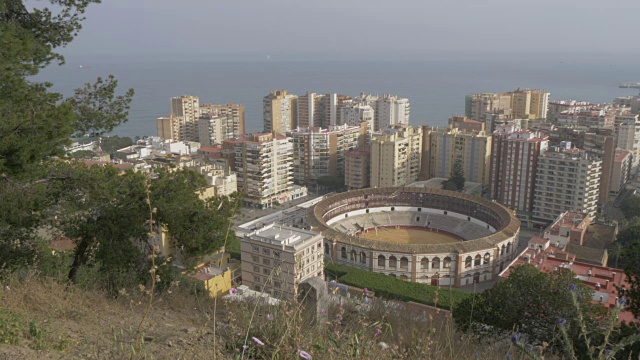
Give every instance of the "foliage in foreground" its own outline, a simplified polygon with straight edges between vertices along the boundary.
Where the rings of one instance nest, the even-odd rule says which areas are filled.
[[[471,332],[488,339],[502,339],[511,337],[512,341],[523,349],[542,346],[558,353],[563,353],[571,359],[597,359],[612,358],[616,353],[623,354],[618,358],[626,358],[632,350],[639,350],[628,346],[637,343],[640,338],[636,337],[627,338],[638,327],[618,324],[617,316],[622,304],[609,313],[599,304],[593,304],[591,300],[593,291],[581,283],[571,271],[564,269],[550,273],[541,272],[531,265],[525,264],[514,268],[507,279],[494,285],[493,287],[462,302],[453,310],[453,316],[460,330]]]
[[[361,288],[366,288],[374,291],[376,295],[383,298],[404,301],[411,301],[415,302],[447,309],[453,308],[459,303],[468,298],[470,294],[459,290],[434,286],[401,280],[381,274],[330,262],[325,262],[325,278],[329,280],[336,280],[341,283]]]

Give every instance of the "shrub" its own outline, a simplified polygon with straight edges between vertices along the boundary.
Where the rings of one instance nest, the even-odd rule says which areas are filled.
[[[325,275],[328,280],[337,280],[342,283],[360,288],[366,288],[374,291],[376,295],[388,299],[404,301],[411,301],[415,302],[447,309],[453,308],[459,303],[470,296],[468,293],[454,289],[437,287],[413,282],[404,281],[385,275],[338,264],[327,262],[325,265]]]
[[[4,308],[0,308],[0,344],[18,344],[20,334],[23,328],[21,321],[20,315],[12,313],[8,309]]]

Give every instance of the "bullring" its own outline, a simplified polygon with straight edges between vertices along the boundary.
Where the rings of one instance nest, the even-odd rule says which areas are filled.
[[[307,212],[307,221],[313,230],[323,233],[325,258],[334,262],[377,272],[405,280],[442,286],[459,286],[493,280],[516,255],[520,223],[513,211],[497,203],[485,201],[478,197],[439,189],[400,187],[387,187],[355,190],[334,195],[322,200]],[[403,229],[408,238],[402,239],[402,232],[393,233]],[[384,240],[385,232],[392,232]]]

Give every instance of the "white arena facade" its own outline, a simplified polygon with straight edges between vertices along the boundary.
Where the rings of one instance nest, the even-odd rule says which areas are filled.
[[[495,202],[488,202],[477,197],[456,192],[428,188],[388,187],[355,190],[334,195],[321,201],[307,212],[307,221],[312,230],[323,233],[325,258],[334,262],[377,272],[409,281],[441,286],[459,286],[493,280],[516,255],[520,222],[512,211]]]

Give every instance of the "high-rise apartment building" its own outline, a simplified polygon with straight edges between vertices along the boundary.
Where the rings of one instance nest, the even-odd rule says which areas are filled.
[[[331,126],[344,124],[345,122],[341,121],[340,110],[344,103],[350,101],[349,96],[341,95],[335,93],[321,94],[311,93],[307,92],[306,94],[298,97],[297,104],[297,127],[320,127],[327,128]]]
[[[324,271],[323,238],[322,234],[273,223],[245,234],[241,239],[242,278],[243,284],[253,290],[270,294],[278,299],[287,300],[296,300],[299,284],[309,278],[318,277],[324,281]]]
[[[639,115],[629,115],[625,117],[625,121],[617,126],[617,147],[624,150],[628,150],[631,154],[631,173],[635,174],[638,169],[640,162],[640,120],[638,119]]]
[[[178,118],[180,119],[180,141],[192,141],[196,142],[199,141],[198,130],[198,120],[200,116],[199,97],[187,95],[176,97],[171,97],[171,117]]]
[[[532,90],[526,89],[522,90],[518,89],[510,93],[512,97],[511,103],[512,111],[512,115],[514,119],[531,119],[546,118],[547,115],[549,98],[550,94],[542,90]]]
[[[224,135],[224,139],[228,139],[244,135],[245,131],[245,105],[228,103],[229,104],[222,104],[218,105],[212,104],[205,104],[200,107],[201,114],[208,114],[212,116],[220,116],[225,124],[226,134]]]
[[[429,154],[430,154],[429,175],[430,178],[438,177],[443,178],[449,178],[453,165],[457,159],[461,160],[466,181],[480,183],[485,186],[489,186],[490,176],[490,168],[492,145],[492,137],[483,131],[464,131],[456,128],[441,130],[433,130],[430,135]]]
[[[287,201],[293,188],[293,148],[291,140],[285,136],[269,133],[254,133],[237,138],[225,140],[223,144],[223,152],[233,157],[232,170],[236,171],[238,179],[238,190],[245,193],[245,201],[261,208],[270,207],[275,204]]]
[[[373,135],[371,141],[371,169],[370,182],[371,187],[403,186],[417,181],[420,171],[422,148],[422,128],[418,127],[414,128],[406,125],[395,125],[385,129],[380,133]]]
[[[361,189],[370,187],[370,149],[367,147],[362,147],[345,153],[345,185],[348,190]]]
[[[600,184],[600,179],[602,175],[602,160],[589,155],[586,151],[572,148],[570,143],[564,141],[561,146],[552,147],[539,157],[536,173],[536,179],[534,197],[533,218],[545,222],[551,222],[565,211],[571,211],[589,214],[590,217],[595,218],[599,196]]]
[[[374,122],[375,112],[373,108],[369,105],[357,103],[349,102],[343,105],[340,109],[340,118],[343,124],[346,124],[352,126],[358,126],[362,122],[367,122],[371,132],[374,128]]]
[[[360,126],[337,125],[324,129],[319,127],[299,128],[287,132],[293,143],[293,171],[294,181],[299,184],[315,184],[320,177],[329,176],[341,178],[345,175],[345,152],[352,150],[363,144],[367,130],[367,124],[362,122]]]
[[[550,94],[542,90],[517,89],[516,91],[501,93],[482,93],[470,95],[465,98],[465,115],[475,120],[486,122],[487,117],[492,117],[496,115],[500,115],[510,119],[533,119],[544,118],[547,116],[548,104]]]
[[[215,115],[203,114],[198,121],[198,133],[201,146],[211,146],[215,144],[222,144],[223,141],[227,139],[226,119]]]
[[[176,141],[198,141],[193,138],[197,132],[194,128],[195,124],[193,123],[187,123],[184,116],[176,116],[169,114],[165,116],[157,118],[156,122],[158,134],[158,137],[164,139],[168,139]]]
[[[397,125],[408,125],[410,116],[410,104],[408,99],[404,98],[400,98],[394,95],[386,94],[382,96],[361,94],[361,95],[353,99],[354,104],[369,105],[374,111],[374,122],[373,130],[378,131],[390,126]]]
[[[490,193],[492,197],[504,205],[519,212],[531,212],[533,208],[533,198],[537,167],[539,156],[546,152],[549,142],[548,137],[536,132],[528,130],[522,130],[518,127],[508,126],[498,128],[492,135],[492,147]]]
[[[609,196],[615,197],[623,190],[629,178],[630,171],[632,159],[630,151],[625,150],[616,150],[614,160],[612,165],[609,192]]]
[[[295,95],[287,94],[286,90],[277,90],[264,97],[263,104],[264,132],[272,132],[278,134],[284,134],[297,126],[297,121],[298,97]]]

